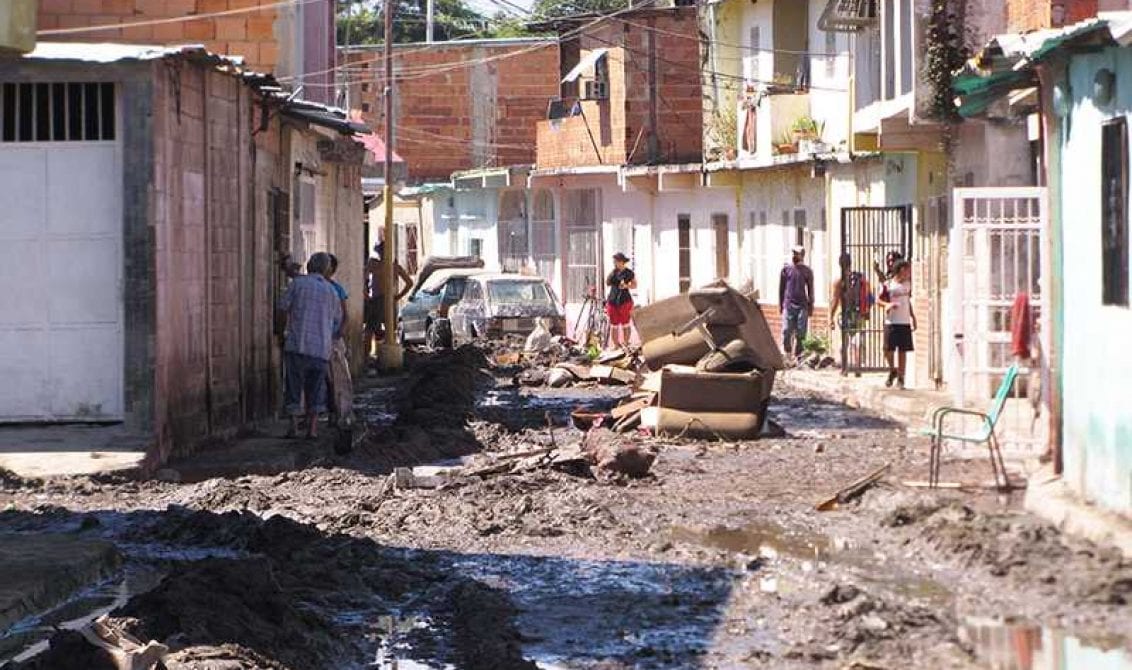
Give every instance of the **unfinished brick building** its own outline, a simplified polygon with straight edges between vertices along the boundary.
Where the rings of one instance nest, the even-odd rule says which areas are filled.
[[[395,98],[396,152],[405,159],[410,181],[447,181],[454,172],[471,169],[533,163],[535,158],[536,123],[546,118],[548,103],[559,95],[559,50],[557,40],[539,38],[466,40],[430,44],[396,44],[394,59],[398,90]],[[349,87],[349,106],[362,112],[363,119],[380,134],[384,125],[384,60],[381,47],[356,46],[342,49],[339,55]]]
[[[674,7],[654,10],[640,9],[620,17],[585,25],[580,33],[563,40],[561,64],[561,101],[548,119],[538,123],[538,165],[540,169],[587,165],[632,165],[699,162],[702,158],[703,99],[696,7]],[[567,31],[577,27],[576,21],[557,24],[558,30]],[[584,25],[593,19],[577,19]]]
[[[293,5],[279,5],[273,0],[40,0],[37,18],[41,39],[55,41],[101,42],[172,45],[201,44],[212,53],[243,57],[249,69],[276,74],[285,83],[304,87],[303,98],[327,103],[333,98],[335,42],[334,20],[336,3],[331,0],[311,0]],[[120,27],[97,30],[78,30],[105,25]],[[265,7],[253,11],[241,12],[261,5]]]

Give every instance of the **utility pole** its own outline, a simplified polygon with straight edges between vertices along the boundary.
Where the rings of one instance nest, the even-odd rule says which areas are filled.
[[[397,276],[395,272],[395,242],[393,216],[393,182],[394,110],[393,97],[394,93],[393,42],[393,19],[396,0],[384,0],[385,8],[384,60],[385,70],[385,149],[383,201],[385,207],[383,245],[384,249],[382,270],[384,291],[384,311],[385,335],[379,358],[380,367],[384,370],[391,371],[399,370],[403,364],[403,353],[395,335],[397,318],[396,312]]]
[[[434,40],[433,36],[434,14],[434,8],[435,0],[427,0],[426,9],[426,43],[432,43]]]

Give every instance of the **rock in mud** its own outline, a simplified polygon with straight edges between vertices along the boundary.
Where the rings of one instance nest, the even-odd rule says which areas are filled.
[[[657,452],[650,447],[620,435],[608,429],[593,429],[588,432],[583,442],[582,449],[591,463],[599,473],[608,476],[626,476],[632,478],[642,478],[647,476],[657,456]]]
[[[465,582],[456,586],[449,594],[447,612],[454,634],[456,666],[468,670],[537,670],[538,666],[533,662],[523,658],[520,645],[521,637],[514,625],[514,618],[517,612],[506,594],[479,582]]]

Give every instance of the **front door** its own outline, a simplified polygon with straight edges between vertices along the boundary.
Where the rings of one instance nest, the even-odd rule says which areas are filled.
[[[116,136],[115,89],[114,84],[5,84],[0,89],[0,179],[0,244],[10,259],[0,271],[6,299],[0,311],[0,365],[5,381],[0,387],[0,421],[117,421],[123,418],[124,353],[122,284],[123,188],[120,149]],[[85,109],[83,118],[65,117],[64,109]]]
[[[912,224],[912,207],[908,206],[842,208],[841,213],[841,232],[842,254],[849,254],[851,272],[861,273],[874,288],[872,293],[879,295],[881,288],[873,266],[883,263],[888,252],[899,251],[907,260],[911,260]],[[874,304],[868,314],[869,318],[861,321],[857,330],[850,332],[840,327],[843,373],[851,372],[856,373],[888,370],[883,351],[885,312],[880,306]],[[843,295],[841,300],[860,300],[860,296]],[[843,276],[841,285],[846,288],[851,283]]]
[[[1026,294],[1033,323],[1040,323],[1045,309],[1045,293],[1041,274],[1043,239],[1046,222],[1046,189],[1039,187],[1012,187],[1008,188],[960,188],[954,190],[950,273],[954,315],[952,320],[956,378],[954,389],[957,405],[985,410],[999,386],[1006,370],[1015,361],[1012,349],[1013,308],[1020,295]],[[1046,445],[1046,421],[1038,420],[1028,398],[1037,394],[1041,369],[1020,375],[999,421],[999,438],[1005,450],[1040,452]]]

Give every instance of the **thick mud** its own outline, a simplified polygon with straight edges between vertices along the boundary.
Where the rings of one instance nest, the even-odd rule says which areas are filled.
[[[65,531],[110,539],[120,545],[133,586],[112,604],[112,617],[136,636],[170,644],[169,669],[307,668],[971,668],[1024,667],[1036,659],[1069,658],[1067,667],[1130,667],[1132,564],[1113,552],[1072,540],[1018,509],[1018,500],[980,491],[929,492],[900,485],[925,478],[928,446],[900,426],[782,388],[771,409],[786,435],[747,443],[652,440],[658,456],[648,478],[609,482],[544,467],[455,479],[439,488],[397,488],[387,475],[395,466],[440,461],[476,464],[493,455],[581,443],[583,434],[567,424],[572,408],[609,406],[624,391],[608,388],[547,392],[522,389],[473,348],[420,360],[396,386],[376,386],[359,394],[370,434],[353,454],[273,477],[251,476],[186,484],[75,479],[38,482],[0,478],[0,531]],[[39,637],[52,637],[50,650],[12,668],[98,668],[68,631],[52,633],[48,614],[0,640],[0,659],[9,658]],[[813,507],[845,484],[888,463],[888,476],[857,500],[830,513]],[[987,462],[948,462],[949,478],[984,482],[991,475]]]

